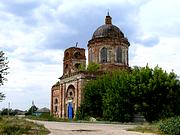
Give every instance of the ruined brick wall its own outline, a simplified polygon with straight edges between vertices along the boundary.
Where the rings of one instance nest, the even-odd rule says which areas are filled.
[[[81,65],[82,67],[82,65],[85,66],[86,64],[85,50],[84,48],[72,47],[67,49],[66,49],[64,53],[63,71],[63,75],[69,75],[73,73],[78,71]]]
[[[77,109],[80,105],[81,101],[81,93],[83,82],[83,75],[79,73],[78,73],[81,67],[78,66],[85,66],[86,64],[85,49],[83,48],[73,47],[66,49],[64,53],[63,68],[63,74],[60,78],[60,82],[59,86],[54,86],[52,87],[51,100],[51,106],[52,114],[54,114],[56,116],[63,118],[67,118],[68,116],[68,103],[71,102],[72,104],[73,109],[75,117]],[[55,100],[58,99],[58,104],[55,103]]]
[[[54,85],[51,90],[51,114],[53,114],[55,116],[59,116],[60,101],[60,96],[59,98],[60,92],[60,86],[58,85]]]
[[[60,82],[61,88],[60,92],[61,91],[62,92],[61,95],[61,104],[60,102],[61,107],[60,112],[60,116],[63,118],[67,118],[68,116],[68,112],[67,107],[68,109],[68,103],[71,102],[73,107],[74,115],[75,117],[76,113],[76,112],[81,103],[82,93],[82,88],[84,85],[84,80],[85,82],[83,75],[84,74],[78,74],[73,76],[72,76],[62,79],[61,80],[61,84]]]

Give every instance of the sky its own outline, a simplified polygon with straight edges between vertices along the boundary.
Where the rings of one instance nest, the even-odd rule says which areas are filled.
[[[3,50],[8,58],[10,70],[9,71],[10,73],[6,76],[8,80],[4,85],[0,87],[0,92],[3,92],[7,96],[0,104],[0,109],[7,107],[9,102],[12,109],[20,109],[25,110],[29,109],[33,101],[38,108],[46,107],[50,108],[50,94],[52,85],[56,83],[62,74],[63,69],[63,54],[64,50],[75,45],[78,41],[78,46],[87,49],[87,43],[92,37],[94,31],[100,26],[104,24],[104,20],[108,10],[112,19],[112,23],[120,28],[120,29],[128,39],[130,43],[129,52],[129,66],[146,66],[147,63],[152,68],[157,65],[168,72],[173,70],[179,77],[180,73],[180,5],[180,0],[97,0],[0,0],[0,50]]]

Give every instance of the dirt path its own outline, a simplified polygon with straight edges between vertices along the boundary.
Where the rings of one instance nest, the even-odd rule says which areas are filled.
[[[44,124],[45,127],[51,131],[50,135],[156,135],[154,134],[146,133],[142,133],[136,132],[126,131],[126,129],[134,127],[136,125],[130,125],[112,124],[103,124],[85,123],[75,123],[61,122],[57,122],[39,121],[33,121],[40,124]]]

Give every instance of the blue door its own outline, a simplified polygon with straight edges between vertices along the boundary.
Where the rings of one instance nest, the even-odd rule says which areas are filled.
[[[72,103],[68,103],[68,118],[71,119],[73,118],[73,110]]]

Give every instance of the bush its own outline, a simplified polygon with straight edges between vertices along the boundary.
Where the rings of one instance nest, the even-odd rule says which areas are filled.
[[[31,129],[24,130],[26,129],[19,127],[21,126],[14,124],[8,123],[2,126],[2,132],[8,134],[9,135],[13,134],[17,134],[17,135],[21,133],[27,133],[25,132]]]
[[[91,72],[95,72],[98,71],[99,67],[100,69],[100,65],[96,63],[93,63],[93,62],[89,64],[87,68],[87,71]]]
[[[0,121],[3,119],[1,115],[0,117]]]
[[[179,107],[180,101],[179,99],[180,95],[180,81],[177,75],[173,72],[168,73],[162,69],[157,66],[153,69],[148,67],[148,65],[145,67],[137,67],[131,68],[131,71],[127,70],[114,71],[112,72],[107,72],[98,77],[94,80],[87,81],[83,90],[83,100],[77,116],[77,118],[81,119],[85,119],[87,117],[102,118],[103,120],[114,121],[118,121],[123,122],[132,121],[133,115],[137,113],[143,115],[145,119],[149,122],[157,121],[161,119],[172,117],[180,115],[180,105]],[[92,72],[93,71],[98,71],[98,66],[94,63],[88,64],[88,71]]]
[[[26,118],[34,120],[47,121],[53,121],[66,122],[70,120],[66,119],[65,119],[57,117],[54,116],[49,114],[50,113],[42,113],[41,115],[37,116],[33,115],[35,116],[26,116]]]
[[[34,135],[38,134],[42,135],[41,134],[45,135],[49,133],[49,131],[42,125],[38,125],[38,124],[15,117],[2,117],[2,120],[0,122],[0,134],[3,135],[18,135],[27,134]]]
[[[159,130],[160,130],[164,133],[170,135],[180,135],[180,116],[176,116],[178,117],[173,117],[162,121],[160,122],[158,128],[159,126]]]
[[[50,121],[54,121],[55,119],[52,114],[51,116],[49,113],[42,113],[39,117],[40,119]]]

